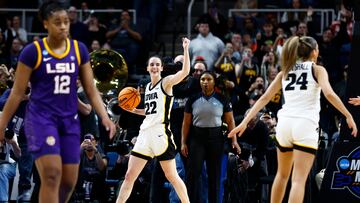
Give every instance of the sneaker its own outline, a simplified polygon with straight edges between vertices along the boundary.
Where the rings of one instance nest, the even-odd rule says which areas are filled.
[[[30,189],[28,190],[24,190],[23,193],[18,196],[17,201],[18,202],[30,202],[31,200],[31,191]]]

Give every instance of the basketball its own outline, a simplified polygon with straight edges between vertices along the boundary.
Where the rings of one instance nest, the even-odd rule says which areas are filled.
[[[132,87],[124,87],[120,92],[118,96],[119,106],[124,109],[128,110],[132,110],[138,106],[141,100],[141,98],[140,94],[138,90]]]

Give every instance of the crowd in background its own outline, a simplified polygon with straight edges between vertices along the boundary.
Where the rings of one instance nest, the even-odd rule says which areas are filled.
[[[268,202],[269,186],[266,180],[276,173],[276,163],[273,139],[275,132],[277,111],[282,107],[282,91],[277,94],[260,114],[255,117],[245,135],[233,142],[225,139],[228,126],[240,123],[245,113],[265,91],[281,69],[279,61],[284,41],[291,36],[312,36],[318,40],[320,55],[318,63],[323,65],[328,72],[331,85],[340,97],[344,99],[350,49],[352,21],[352,13],[339,2],[320,0],[290,0],[276,1],[270,0],[256,1],[234,0],[234,8],[306,8],[307,12],[284,12],[279,22],[276,13],[235,13],[230,19],[221,13],[221,1],[209,2],[208,11],[197,19],[193,28],[196,34],[191,41],[189,50],[192,63],[192,72],[184,81],[174,87],[174,100],[171,118],[171,125],[178,152],[177,159],[178,171],[186,182],[189,194],[199,202],[230,202],[237,198],[244,202]],[[62,2],[67,5],[71,24],[69,37],[85,42],[90,52],[102,48],[112,49],[122,54],[127,62],[130,76],[145,73],[146,61],[153,46],[153,42],[158,40],[162,19],[180,2],[171,0],[165,1],[156,0],[148,1],[103,1],[99,0],[77,1],[67,1]],[[79,84],[79,111],[82,127],[81,161],[79,181],[72,201],[81,203],[81,200],[102,202],[113,201],[126,170],[129,152],[136,139],[137,133],[143,118],[117,109],[121,115],[118,122],[120,130],[118,136],[122,138],[111,144],[106,138],[96,115]],[[19,54],[25,45],[33,40],[38,40],[44,37],[39,35],[29,36],[27,32],[38,33],[45,31],[33,15],[30,30],[21,28],[21,13],[1,12],[0,18],[0,46],[0,99],[0,107],[2,108],[10,91]],[[230,105],[224,116],[218,115],[223,127],[224,135],[219,142],[215,142],[211,136],[202,136],[203,132],[189,122],[189,113],[197,110],[189,108],[189,102],[196,102],[197,96],[189,97],[204,92],[203,75],[206,70],[212,73],[204,80],[214,81],[213,91],[208,96],[225,105]],[[129,202],[145,202],[149,200],[153,202],[179,201],[170,186],[157,178],[159,171],[153,170],[156,165],[155,161],[149,163],[138,179]],[[30,181],[32,164],[26,152],[26,141],[21,131],[14,131],[19,137],[10,144],[19,145],[23,153],[12,161],[6,160],[13,165],[17,161],[20,173],[19,198],[30,199]],[[323,99],[320,120],[321,136],[327,135],[329,146],[338,134],[339,121],[342,117]],[[328,8],[335,9],[338,17],[319,34],[319,16],[314,14],[313,8]],[[36,7],[40,1],[13,1],[0,2],[2,8]],[[238,191],[232,187],[229,178],[232,173],[234,159],[239,168]],[[177,71],[182,60],[168,58],[163,64],[165,71]],[[120,13],[94,13],[91,9],[125,9]],[[138,89],[143,96],[147,81],[143,79],[136,82]],[[204,156],[194,156],[192,149],[198,150],[204,143]],[[216,160],[206,156],[208,150],[216,154]],[[128,9],[136,9],[136,24],[131,20],[135,17]],[[98,191],[105,185],[109,188],[105,194]],[[313,171],[318,172],[326,165],[322,163]],[[241,147],[241,155],[234,147],[235,142]],[[79,11],[84,12],[82,21],[78,18]],[[209,122],[208,118],[200,117],[204,120],[198,123]],[[114,159],[109,152],[116,152]],[[213,92],[225,97],[213,96]],[[34,182],[39,181],[34,173]],[[227,112],[233,112],[229,119]],[[28,98],[24,97],[24,106]],[[189,143],[196,136],[195,142]],[[184,127],[188,132],[183,132]]]

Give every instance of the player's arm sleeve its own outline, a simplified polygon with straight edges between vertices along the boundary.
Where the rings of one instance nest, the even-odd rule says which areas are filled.
[[[80,54],[80,65],[87,64],[85,63],[89,62],[90,58],[89,56],[89,52],[87,48],[84,43],[80,42],[81,41],[78,41],[78,45]]]
[[[19,59],[20,62],[34,69],[36,67],[40,65],[41,61],[41,51],[39,46],[35,45],[35,43],[31,43],[24,48],[20,54]]]

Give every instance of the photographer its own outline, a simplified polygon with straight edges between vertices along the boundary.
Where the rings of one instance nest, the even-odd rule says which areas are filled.
[[[255,80],[251,85],[248,90],[248,91],[245,92],[246,96],[247,96],[248,100],[249,107],[252,107],[257,100],[262,96],[265,91],[264,80],[262,77],[263,76],[257,76]]]
[[[96,200],[100,201],[105,199],[101,191],[104,187],[105,181],[105,170],[107,165],[107,161],[103,152],[100,146],[98,145],[94,135],[90,134],[86,134],[84,137],[84,141],[80,144],[81,150],[80,158],[79,177],[74,196],[75,200],[85,200],[92,201]]]
[[[245,47],[242,54],[242,59],[239,65],[237,64],[235,68],[235,72],[237,80],[240,81],[239,86],[241,90],[245,91],[250,88],[250,87],[254,81],[255,78],[260,75],[260,69],[257,64],[252,51],[250,47]]]
[[[259,113],[248,123],[248,127],[242,136],[238,139],[238,143],[240,143],[242,150],[241,156],[240,157],[241,161],[240,168],[242,171],[247,173],[247,177],[243,176],[248,180],[242,180],[248,182],[248,187],[247,191],[255,191],[247,194],[247,198],[250,198],[245,202],[257,202],[262,200],[263,196],[266,196],[267,191],[262,191],[259,182],[260,177],[267,176],[267,165],[265,160],[265,156],[268,144],[269,130],[266,124],[262,121],[260,119],[261,114]],[[250,109],[248,109],[244,116],[246,116]]]
[[[228,42],[229,43],[226,43],[224,51],[222,53],[215,63],[215,70],[218,72],[223,72],[225,73],[234,71],[235,64],[237,63],[235,56],[234,58],[233,55],[234,51],[232,43]]]
[[[11,150],[18,159],[21,155],[21,150],[17,142],[17,138],[14,134],[9,131],[7,131],[5,136],[5,140],[1,142],[0,143],[0,186],[1,184],[0,191],[0,202],[8,202],[9,200],[9,180],[14,178],[16,174],[16,162],[11,156]]]
[[[8,125],[9,132],[18,135],[18,144],[21,150],[21,155],[17,161],[18,165],[19,175],[20,175],[18,185],[18,196],[17,200],[22,201],[26,201],[30,200],[31,196],[31,185],[32,181],[31,181],[33,165],[34,161],[32,156],[28,150],[28,146],[24,130],[24,120],[25,116],[26,106],[28,102],[30,93],[30,87],[28,87],[19,106],[16,111],[15,114],[11,120]],[[7,85],[3,93],[0,97],[0,110],[2,110],[10,94],[12,89],[13,78],[9,72],[7,71],[7,67],[3,65],[1,69],[7,76],[5,81]]]

